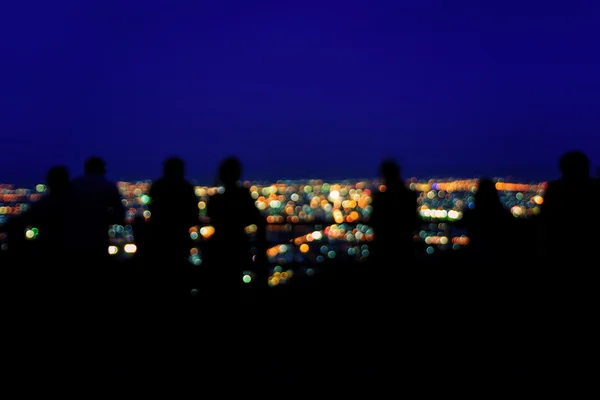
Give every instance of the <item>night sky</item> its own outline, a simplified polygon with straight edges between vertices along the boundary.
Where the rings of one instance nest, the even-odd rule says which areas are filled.
[[[178,155],[187,161],[189,178],[211,184],[220,158],[234,153],[244,161],[246,178],[274,179],[315,177],[330,178],[374,177],[381,157],[394,157],[403,164],[406,176],[515,176],[527,179],[557,177],[557,159],[563,150],[585,149],[596,166],[600,160],[600,62],[600,1],[430,1],[426,0],[264,1],[231,0],[215,1],[31,0],[3,2],[0,8],[0,182],[26,185],[43,180],[47,168],[59,162],[68,166],[74,176],[81,173],[83,160],[93,154],[106,158],[110,179],[142,179],[159,177],[164,157]]]

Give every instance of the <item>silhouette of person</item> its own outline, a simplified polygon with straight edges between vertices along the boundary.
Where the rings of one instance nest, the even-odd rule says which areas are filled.
[[[190,235],[189,228],[199,225],[198,201],[192,184],[185,180],[185,164],[181,159],[174,157],[166,160],[164,164],[163,176],[152,184],[149,193],[151,200],[149,207],[151,215],[149,223],[149,232],[152,251],[163,249],[162,256],[176,260],[187,259],[191,248],[193,244]]]
[[[57,264],[64,255],[65,241],[64,219],[66,208],[66,197],[69,186],[69,177],[68,170],[63,166],[55,166],[50,169],[46,176],[47,192],[25,212],[18,216],[9,220],[6,224],[0,226],[0,230],[8,233],[9,256],[8,263],[13,266],[14,278],[27,278],[13,280],[13,288],[17,281],[30,286],[33,282],[33,287],[28,288],[28,297],[33,300],[43,285],[53,285],[53,268],[47,268]],[[28,226],[40,233],[31,241],[25,239],[25,232]]]
[[[417,194],[406,187],[401,176],[401,168],[395,161],[385,160],[378,166],[383,183],[373,195],[372,210],[369,225],[373,228],[375,237],[372,248],[372,260],[374,268],[370,271],[372,278],[367,281],[365,287],[368,294],[365,301],[371,310],[370,314],[378,314],[369,323],[373,326],[373,330],[378,332],[377,337],[370,339],[373,352],[383,354],[390,359],[404,358],[406,362],[413,363],[413,355],[406,351],[402,352],[400,346],[396,344],[395,338],[402,334],[393,320],[383,316],[395,314],[403,315],[403,324],[411,326],[417,308],[411,304],[415,287],[418,282],[415,269],[416,261],[416,249],[413,235],[420,225],[417,207]],[[391,369],[385,373],[392,373]]]
[[[62,335],[62,343],[70,374],[79,375],[76,379],[83,379],[87,376],[92,376],[105,368],[115,346],[115,328],[112,324],[120,303],[116,270],[112,270],[108,252],[109,240],[109,226],[115,224],[124,225],[125,212],[117,186],[105,178],[106,170],[104,160],[98,157],[89,157],[84,164],[84,175],[72,180],[67,198],[68,210],[65,221],[65,231],[68,235],[66,243],[68,257],[57,272],[59,281],[54,289],[61,304],[60,311]]]
[[[373,211],[369,222],[375,232],[374,251],[375,257],[380,266],[388,269],[395,266],[404,266],[413,265],[415,261],[414,231],[418,229],[420,223],[417,208],[417,194],[405,186],[401,177],[401,170],[399,165],[392,161],[384,161],[380,166],[380,174],[384,182],[379,191],[374,194],[372,204]]]
[[[540,336],[542,344],[539,355],[541,359],[543,374],[569,380],[578,379],[589,380],[591,372],[588,367],[590,360],[584,361],[585,356],[595,344],[596,340],[590,317],[596,310],[597,298],[598,254],[585,240],[586,233],[597,219],[590,221],[588,217],[580,212],[579,203],[585,199],[597,199],[600,194],[599,180],[590,177],[590,162],[586,154],[580,151],[570,151],[561,156],[559,163],[561,178],[548,184],[541,210],[542,237],[544,261],[544,292],[543,297],[546,303],[545,324],[540,324]],[[552,348],[552,355],[546,354],[548,348]]]
[[[35,365],[27,365],[28,374],[34,374],[36,379],[49,376],[48,371],[53,368],[50,364],[63,354],[54,353],[53,349],[58,341],[53,329],[49,329],[42,335],[34,335],[37,326],[51,326],[56,323],[55,291],[58,283],[55,279],[55,271],[64,254],[64,242],[65,238],[64,221],[69,181],[68,170],[63,166],[53,166],[46,175],[47,190],[40,199],[21,215],[10,220],[0,229],[9,231],[9,248],[13,247],[13,241],[18,242],[14,249],[12,264],[14,268],[13,280],[5,274],[8,268],[4,268],[4,279],[11,284],[3,290],[12,293],[6,298],[11,298],[18,306],[17,322],[8,324],[12,326],[19,326],[21,331],[17,340],[23,342],[19,347],[26,350],[19,352],[19,359],[15,360],[15,365],[33,357],[39,360]],[[34,240],[28,240],[23,244],[27,227],[34,229],[39,233]]]
[[[74,234],[68,238],[68,247],[78,256],[92,264],[104,264],[108,259],[109,238],[108,233],[109,226],[114,224],[123,225],[125,221],[125,212],[118,189],[115,183],[105,179],[106,169],[104,160],[98,157],[90,157],[84,164],[84,175],[71,181],[71,191],[69,196],[70,210],[67,220],[68,224],[68,230]]]
[[[59,257],[64,256],[65,242],[66,238],[64,224],[67,197],[69,190],[69,174],[67,168],[63,166],[54,166],[48,172],[46,176],[47,191],[40,200],[32,204],[30,208],[21,215],[10,220],[0,229],[11,232],[9,239],[13,238],[19,241],[24,238],[25,229],[29,226],[36,228],[39,235],[36,239],[36,249],[35,256],[42,256],[44,260],[51,263]],[[18,257],[24,259],[25,255],[21,253]]]
[[[105,178],[106,169],[104,161],[98,157],[91,157],[84,163],[84,175],[72,180],[68,197],[68,211],[65,221],[65,231],[68,235],[66,242],[68,258],[57,272],[60,282],[58,290],[69,311],[73,313],[83,313],[90,318],[98,317],[99,312],[105,313],[109,306],[113,306],[118,302],[116,298],[118,283],[109,258],[108,247],[110,243],[108,232],[110,224],[124,225],[124,209],[117,186]]]
[[[470,242],[470,250],[476,265],[486,261],[486,265],[496,265],[509,256],[507,245],[510,241],[508,236],[512,227],[511,224],[513,218],[510,213],[502,204],[494,181],[488,178],[480,179],[474,201],[474,209],[465,211],[462,223],[466,226]]]
[[[42,246],[42,251],[53,260],[64,256],[66,238],[65,225],[65,220],[67,209],[67,200],[70,189],[69,174],[68,169],[64,166],[55,166],[50,169],[47,175],[47,188],[49,193],[45,196],[31,208],[31,214],[32,218],[31,225],[39,226],[40,243]]]
[[[219,170],[219,178],[224,186],[224,192],[213,195],[209,200],[207,206],[207,214],[215,231],[210,241],[210,260],[216,270],[216,274],[225,284],[230,289],[236,289],[242,281],[241,273],[245,270],[256,270],[259,287],[267,284],[266,272],[264,268],[266,254],[265,219],[255,205],[255,201],[251,196],[249,190],[239,184],[242,172],[242,165],[236,157],[229,157],[222,161]],[[250,239],[244,228],[251,225],[257,225],[257,261],[258,271],[253,265]]]
[[[148,225],[148,245],[145,251],[149,257],[146,268],[150,275],[150,279],[159,284],[163,289],[176,290],[183,272],[193,244],[190,234],[190,228],[199,224],[198,202],[193,185],[185,180],[185,165],[181,159],[173,157],[164,161],[163,176],[154,182],[148,192],[151,199],[149,206],[150,218]]]
[[[589,256],[585,250],[586,244],[581,241],[580,234],[589,228],[589,223],[577,211],[577,202],[584,192],[588,198],[593,199],[600,195],[598,180],[590,177],[590,161],[584,153],[579,151],[566,152],[560,159],[559,166],[561,173],[561,178],[549,183],[546,191],[541,209],[543,244],[543,251],[546,258],[549,262],[547,267],[554,266],[563,274],[568,270],[582,272],[589,268]]]

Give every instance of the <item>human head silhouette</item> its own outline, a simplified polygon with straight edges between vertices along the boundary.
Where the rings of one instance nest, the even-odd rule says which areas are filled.
[[[499,202],[499,197],[498,192],[496,188],[495,182],[491,179],[483,177],[479,181],[477,191],[475,195],[475,204],[488,204],[494,202]]]
[[[380,164],[379,171],[381,176],[386,183],[386,184],[400,182],[401,180],[401,169],[399,165],[395,161],[389,160],[385,160]]]
[[[184,179],[185,173],[185,163],[180,158],[176,157],[171,157],[166,160],[164,164],[163,171],[165,177],[176,179]]]
[[[586,154],[580,151],[571,151],[562,155],[559,162],[559,168],[564,179],[584,179],[590,177],[590,161]]]
[[[219,170],[219,178],[223,185],[228,186],[233,186],[240,180],[242,172],[242,166],[240,160],[236,157],[228,157],[222,161]]]
[[[105,163],[103,159],[99,157],[89,157],[86,161],[84,169],[86,175],[105,175],[106,171]]]
[[[46,176],[46,181],[48,188],[52,191],[60,190],[65,188],[69,183],[69,174],[68,169],[64,166],[61,165],[50,168]]]

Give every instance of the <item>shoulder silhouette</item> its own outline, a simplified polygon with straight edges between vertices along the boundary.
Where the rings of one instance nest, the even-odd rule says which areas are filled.
[[[67,221],[71,232],[82,232],[72,236],[68,241],[73,250],[92,251],[99,257],[107,255],[107,248],[109,243],[108,230],[109,225],[117,224],[124,225],[125,212],[116,183],[108,181],[105,177],[106,171],[104,160],[98,157],[90,157],[84,164],[84,175],[72,180],[69,197],[70,207]]]
[[[590,176],[590,163],[588,157],[582,151],[572,151],[564,154],[559,161],[559,167],[561,174],[560,178],[549,183],[542,206],[543,241],[544,253],[551,258],[559,257],[564,258],[586,258],[580,250],[584,245],[576,233],[585,231],[590,224],[580,213],[577,206],[578,199],[585,193],[588,198],[597,198],[600,194],[600,189],[599,181]]]
[[[70,187],[68,169],[63,166],[54,166],[47,172],[46,183],[47,190],[40,200],[32,204],[30,209],[17,217],[11,219],[0,228],[9,233],[9,247],[14,250],[24,249],[25,230],[29,227],[36,230],[36,249],[45,257],[51,259],[63,252],[67,238],[65,230],[65,220],[67,208],[67,198]]]
[[[419,226],[419,219],[417,209],[417,194],[406,186],[402,180],[400,167],[396,162],[386,161],[380,165],[380,173],[383,183],[378,191],[374,195],[372,205],[373,209],[370,223],[375,231],[375,243],[376,251],[385,263],[414,262],[414,243],[413,236],[414,232]]]
[[[165,161],[162,177],[153,182],[149,192],[151,200],[149,205],[150,217],[149,225],[150,245],[154,252],[162,249],[179,259],[187,257],[192,246],[189,231],[191,227],[199,224],[198,202],[193,185],[185,179],[185,165],[183,161],[175,156]]]
[[[250,195],[249,190],[240,185],[239,181],[241,177],[242,169],[241,164],[237,158],[232,157],[224,160],[221,165],[219,171],[219,178],[223,185],[223,192],[215,194],[210,198],[207,210],[207,215],[215,229],[214,237],[216,242],[224,241],[245,242],[247,237],[245,230],[246,227],[253,224],[260,225],[264,225],[264,219],[255,205],[255,202]]]
[[[510,225],[513,219],[510,213],[503,205],[496,187],[496,183],[492,179],[486,178],[481,178],[479,182],[474,198],[474,209],[467,210],[464,215],[464,223],[467,229],[470,240],[470,246],[473,253],[477,255],[477,261],[494,261],[507,252],[507,245],[510,241],[508,235],[512,226]],[[486,260],[480,260],[481,256]]]
[[[42,245],[45,251],[57,256],[64,250],[67,240],[67,232],[65,232],[65,220],[67,213],[67,202],[70,191],[69,173],[66,167],[62,166],[55,166],[50,169],[47,175],[47,188],[49,193],[31,208],[33,219],[35,220],[30,223],[39,227],[40,237]]]
[[[207,215],[215,231],[210,241],[209,260],[217,269],[217,274],[228,283],[229,289],[235,289],[241,281],[241,272],[245,270],[254,270],[258,267],[258,282],[266,284],[267,279],[264,275],[266,245],[265,228],[266,222],[264,218],[256,207],[248,189],[243,187],[239,182],[242,174],[242,166],[239,160],[233,156],[222,161],[219,170],[219,179],[223,186],[220,192],[210,197],[207,206]],[[253,243],[245,228],[251,225],[256,225],[255,243]],[[253,254],[252,249],[253,245],[257,248],[257,253]],[[255,255],[257,263],[252,262]]]

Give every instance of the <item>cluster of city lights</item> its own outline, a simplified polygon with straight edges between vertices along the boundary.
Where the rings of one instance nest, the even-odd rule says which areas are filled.
[[[243,182],[255,203],[269,224],[312,224],[316,229],[306,233],[296,235],[284,243],[275,244],[267,250],[268,260],[275,266],[269,279],[270,285],[275,286],[287,282],[295,273],[281,266],[288,264],[311,264],[340,259],[358,261],[364,261],[370,254],[369,244],[374,238],[373,229],[367,224],[372,211],[373,194],[378,191],[385,191],[386,187],[378,180],[347,181],[336,183],[330,183],[320,180],[310,180],[302,182],[282,182],[263,184]],[[425,254],[431,255],[440,250],[452,249],[457,250],[469,244],[469,238],[463,234],[453,232],[449,223],[462,220],[465,211],[474,208],[475,194],[477,190],[478,180],[420,180],[413,178],[407,181],[407,186],[418,194],[418,212],[424,222],[424,227],[414,235],[415,241],[423,243]],[[136,253],[138,245],[132,227],[133,219],[140,218],[147,222],[151,217],[149,192],[151,181],[118,182],[118,186],[126,212],[126,226],[115,225],[110,227],[108,233],[111,242],[107,252],[114,256],[130,256]],[[515,218],[525,218],[537,215],[544,200],[546,183],[523,184],[506,182],[500,179],[495,183],[501,201]],[[189,261],[196,266],[203,265],[202,248],[216,232],[206,215],[206,210],[212,195],[225,192],[223,187],[195,186],[200,225],[191,228],[188,233],[195,244],[190,250]],[[24,212],[47,192],[47,187],[41,183],[32,190],[0,184],[0,224]],[[40,230],[35,227],[28,227],[25,231],[25,239],[36,240]],[[246,232],[252,237],[258,229],[254,224],[246,227]],[[250,283],[254,278],[251,273],[243,273],[243,282]],[[305,274],[312,275],[315,270],[307,269]],[[4,242],[1,249],[7,249]]]

